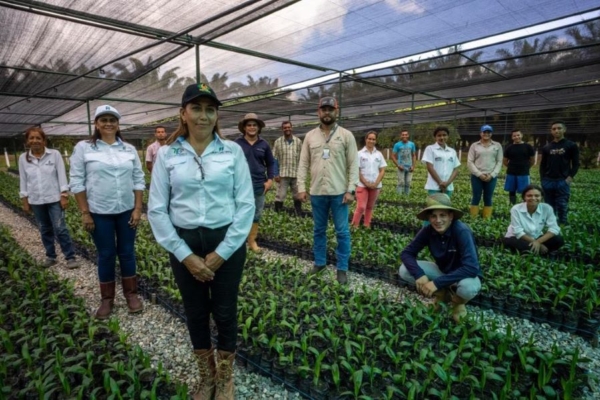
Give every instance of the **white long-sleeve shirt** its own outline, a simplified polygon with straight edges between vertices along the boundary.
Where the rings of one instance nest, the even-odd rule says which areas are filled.
[[[65,192],[69,190],[64,163],[60,153],[56,150],[45,148],[44,154],[39,159],[32,155],[30,151],[20,155],[19,160],[20,191],[19,194],[21,198],[28,198],[28,203],[36,205],[54,203],[60,201],[61,192]],[[27,161],[27,155],[29,155],[30,162]]]
[[[556,235],[560,235],[560,228],[557,223],[555,215],[551,206],[545,203],[540,203],[533,214],[529,214],[526,203],[524,202],[511,207],[511,223],[509,226],[505,237],[515,237],[519,240],[524,234],[536,239],[544,234],[544,228],[548,227],[548,231]]]
[[[118,139],[110,145],[99,139],[94,144],[87,140],[77,143],[70,158],[70,190],[75,194],[85,191],[90,212],[100,214],[118,214],[133,209],[135,201],[134,191],[141,191],[145,190],[144,174],[138,154],[134,146]]]

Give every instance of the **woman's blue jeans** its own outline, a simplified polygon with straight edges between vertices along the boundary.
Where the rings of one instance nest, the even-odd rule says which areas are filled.
[[[492,178],[489,182],[485,182],[479,178],[474,175],[471,175],[472,195],[471,205],[478,206],[481,200],[482,195],[483,193],[484,206],[488,207],[492,207],[492,200],[497,181],[497,176],[496,178]]]
[[[131,227],[129,223],[133,209],[119,214],[99,214],[91,213],[95,228],[92,233],[92,237],[96,247],[98,259],[98,272],[100,283],[115,282],[115,275],[116,257],[118,256],[122,277],[131,277],[136,275],[136,262],[134,248],[136,229]]]

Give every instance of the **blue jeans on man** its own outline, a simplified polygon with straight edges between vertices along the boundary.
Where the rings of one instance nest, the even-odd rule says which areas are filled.
[[[542,187],[544,191],[544,201],[552,207],[559,223],[562,224],[567,224],[568,203],[570,196],[570,185],[563,179],[542,179]]]
[[[115,277],[116,257],[119,256],[119,263],[121,271],[121,276],[124,278],[134,277],[136,274],[136,262],[134,248],[136,229],[132,228],[129,223],[133,209],[119,214],[99,214],[91,213],[95,227],[92,233],[92,237],[96,247],[98,259],[98,272],[100,283],[106,283],[115,281]]]
[[[311,205],[313,214],[314,226],[314,244],[313,249],[315,265],[320,267],[326,265],[327,246],[327,236],[326,234],[330,209],[333,219],[337,241],[336,255],[337,259],[337,270],[342,271],[347,271],[348,269],[351,247],[349,225],[349,208],[347,203],[343,203],[344,194],[338,195],[311,195]]]
[[[35,205],[30,205],[36,220],[39,226],[42,242],[46,252],[46,257],[55,260],[57,256],[55,248],[55,238],[59,243],[62,252],[66,260],[71,260],[75,258],[75,254],[71,238],[67,229],[65,221],[64,212],[59,202]]]

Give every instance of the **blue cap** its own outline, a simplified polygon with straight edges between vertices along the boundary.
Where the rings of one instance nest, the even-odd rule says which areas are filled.
[[[493,132],[493,130],[492,126],[486,124],[486,125],[481,126],[480,132],[488,131]]]

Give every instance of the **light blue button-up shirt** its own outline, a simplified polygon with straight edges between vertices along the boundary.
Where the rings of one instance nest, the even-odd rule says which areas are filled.
[[[187,244],[177,235],[176,228],[193,229],[200,227],[215,229],[231,224],[224,239],[216,249],[216,253],[226,260],[245,243],[253,221],[255,209],[254,197],[248,164],[240,146],[231,141],[222,140],[215,134],[214,138],[199,158],[189,142],[181,137],[169,146],[161,146],[153,167],[148,207],[148,218],[157,242],[181,261],[193,253]]]
[[[20,155],[19,160],[20,190],[19,194],[21,198],[28,197],[28,203],[34,205],[54,203],[60,201],[61,192],[65,192],[69,190],[64,163],[60,153],[56,150],[45,148],[44,154],[38,159],[29,152]],[[28,153],[30,162],[26,160]]]
[[[118,214],[133,209],[135,201],[134,192],[145,190],[144,174],[138,154],[134,146],[117,139],[111,146],[98,138],[95,144],[87,140],[77,143],[70,158],[70,190],[75,194],[85,191],[90,212],[100,214]]]

